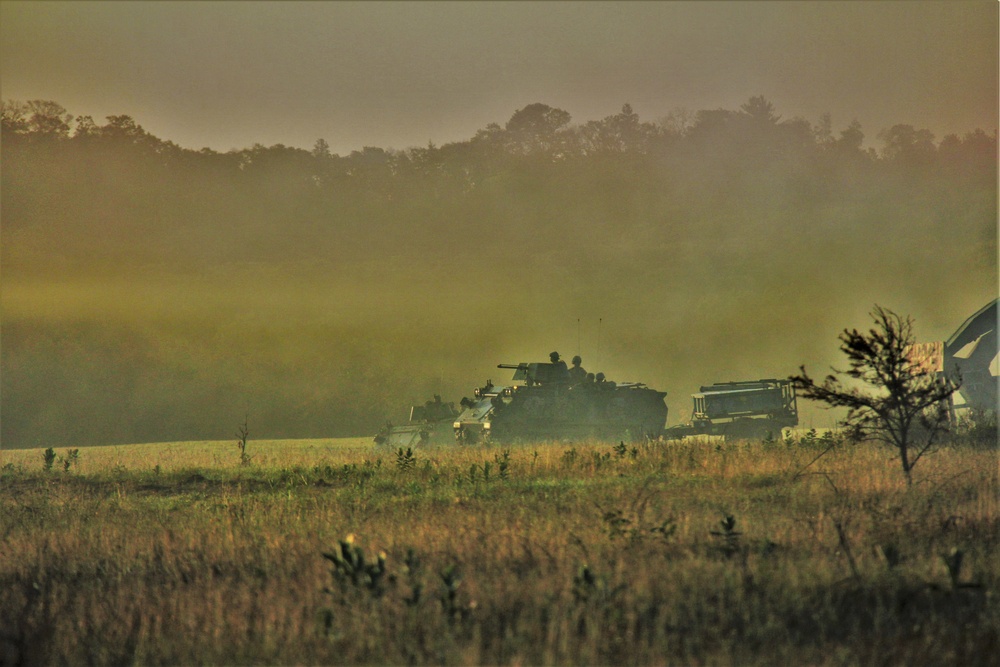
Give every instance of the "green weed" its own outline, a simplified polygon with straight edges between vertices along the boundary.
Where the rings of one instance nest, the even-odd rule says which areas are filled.
[[[71,466],[77,463],[79,459],[79,449],[68,449],[66,456],[62,459],[63,463],[63,468],[66,473],[70,470]]]
[[[736,520],[734,516],[727,514],[719,523],[721,530],[716,530],[710,531],[711,535],[717,538],[721,541],[721,551],[727,558],[740,553],[741,549],[740,537],[742,533],[736,530]]]
[[[506,449],[494,456],[494,460],[497,465],[498,472],[498,476],[501,480],[505,481],[509,479],[510,471],[510,449]]]
[[[51,471],[54,464],[57,458],[55,450],[51,447],[48,447],[43,453],[43,470],[47,472]]]
[[[404,472],[408,471],[414,467],[417,459],[411,448],[407,447],[405,450],[400,447],[396,454],[396,465],[397,469]]]

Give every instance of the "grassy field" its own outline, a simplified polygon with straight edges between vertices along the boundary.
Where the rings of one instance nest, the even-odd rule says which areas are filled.
[[[797,443],[682,441],[617,447],[599,443],[388,451],[359,440],[248,441],[246,466],[234,441],[144,445],[58,450],[46,471],[43,449],[0,451],[0,663],[65,664],[991,664],[1000,646],[1000,513],[997,450],[960,445],[945,447],[920,462],[909,490],[890,451],[873,445],[842,446],[809,465],[827,446],[819,439]]]

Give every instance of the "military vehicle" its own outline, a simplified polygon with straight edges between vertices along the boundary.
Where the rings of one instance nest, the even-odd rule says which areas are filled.
[[[726,440],[763,438],[770,437],[780,440],[782,428],[796,426],[798,422],[797,402],[793,384],[790,380],[763,379],[755,381],[729,382],[700,387],[699,392],[692,395],[693,409],[690,423],[670,427],[663,432],[668,439],[694,435],[709,435],[724,436]]]
[[[498,368],[514,371],[510,384],[494,385],[491,379],[474,391],[473,398],[462,398],[460,409],[436,396],[422,406],[412,406],[407,424],[387,424],[375,437],[375,444],[396,448],[428,445],[526,442],[550,440],[577,440],[632,441],[663,436],[670,438],[698,435],[724,436],[727,440],[781,437],[781,429],[798,425],[797,403],[793,385],[789,380],[765,379],[753,381],[719,383],[702,387],[692,396],[694,407],[690,423],[664,428],[668,412],[665,402],[666,392],[657,391],[637,382],[618,383],[604,380],[602,373],[583,382],[571,382],[565,363],[535,363],[499,364]]]
[[[411,406],[407,424],[393,426],[389,421],[375,437],[375,444],[394,448],[427,445],[450,444],[454,442],[453,423],[459,412],[453,402],[443,402],[438,394],[423,405]]]
[[[641,383],[600,381],[571,382],[564,362],[501,364],[497,368],[514,370],[511,383],[499,387],[490,381],[475,390],[474,398],[462,400],[463,411],[454,421],[455,440],[463,445],[482,442],[503,443],[525,441],[594,439],[612,441],[626,440],[633,441],[648,437],[658,437],[664,428],[667,416],[666,393],[654,390]]]

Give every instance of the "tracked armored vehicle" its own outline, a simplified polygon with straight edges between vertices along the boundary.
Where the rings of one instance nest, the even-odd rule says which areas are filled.
[[[514,370],[511,384],[495,385],[490,381],[475,391],[474,398],[462,400],[463,411],[454,421],[455,440],[464,444],[483,442],[502,443],[553,440],[579,440],[588,439],[612,441],[626,440],[633,441],[648,437],[658,437],[664,428],[667,416],[666,393],[654,390],[641,383],[623,383],[587,381],[571,382],[564,363],[542,363],[499,364],[498,368]]]
[[[442,401],[440,396],[435,395],[433,400],[428,401],[423,405],[411,406],[407,424],[394,425],[389,421],[374,438],[375,444],[395,448],[446,444],[450,444],[454,441],[453,430],[453,423],[459,412],[454,403]]]

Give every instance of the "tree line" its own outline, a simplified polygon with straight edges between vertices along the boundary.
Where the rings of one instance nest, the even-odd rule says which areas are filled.
[[[2,130],[7,141],[67,141],[90,145],[98,141],[107,146],[131,145],[138,151],[159,155],[165,163],[186,156],[227,157],[226,162],[241,169],[264,164],[277,156],[315,167],[331,161],[339,166],[334,171],[347,175],[364,166],[381,165],[394,176],[415,169],[432,170],[453,161],[477,166],[486,174],[494,159],[529,156],[555,162],[596,155],[666,155],[688,149],[719,148],[718,157],[745,155],[778,157],[817,151],[859,157],[872,161],[900,161],[911,165],[918,163],[988,162],[996,142],[996,129],[991,136],[979,128],[961,136],[951,133],[936,143],[933,132],[900,123],[879,132],[880,149],[863,147],[865,135],[857,119],[838,132],[833,131],[831,117],[826,113],[815,125],[800,117],[783,120],[765,96],[755,96],[735,110],[716,109],[691,112],[677,108],[657,122],[642,121],[627,102],[620,113],[574,126],[570,112],[537,102],[515,111],[506,124],[491,123],[466,141],[401,150],[366,147],[343,157],[330,152],[329,144],[320,137],[311,151],[277,144],[268,148],[259,144],[221,154],[207,147],[195,152],[149,134],[129,115],[107,116],[105,125],[98,125],[91,116],[75,116],[55,101],[2,101]]]
[[[516,111],[505,124],[491,123],[466,141],[396,150],[368,146],[340,157],[320,138],[311,151],[279,144],[219,152],[210,149],[190,150],[150,134],[132,117],[115,114],[99,125],[89,116],[75,117],[55,101],[2,102],[6,230],[32,229],[19,240],[55,233],[63,236],[63,254],[131,256],[153,250],[153,245],[184,246],[187,257],[197,256],[206,236],[228,246],[213,249],[245,257],[264,249],[290,257],[321,251],[348,258],[391,230],[391,243],[431,252],[451,245],[441,241],[467,226],[489,225],[492,246],[506,250],[533,242],[545,244],[573,238],[581,228],[594,240],[629,229],[645,235],[650,225],[680,235],[686,221],[733,220],[733,209],[752,210],[778,198],[833,202],[849,197],[897,198],[902,190],[981,187],[995,182],[997,137],[980,130],[936,140],[932,132],[901,123],[879,133],[880,148],[866,147],[864,131],[856,121],[836,132],[828,115],[814,125],[801,118],[784,119],[762,95],[733,110],[676,111],[657,122],[643,122],[627,103],[618,114],[574,125],[569,112],[537,102]],[[101,230],[110,216],[119,221],[115,238],[101,231],[99,248],[85,237]],[[210,230],[229,227],[235,234],[217,239]],[[259,242],[236,242],[249,234]],[[4,259],[19,264],[9,251]]]

